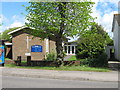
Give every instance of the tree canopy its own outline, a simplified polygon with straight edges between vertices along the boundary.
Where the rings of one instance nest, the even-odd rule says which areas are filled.
[[[92,13],[91,9],[94,3],[92,2],[30,2],[30,4],[27,8],[26,6],[26,12],[27,10],[28,14],[26,17],[29,22],[25,24],[29,27],[35,28],[34,29],[31,33],[32,35],[40,37],[44,39],[44,38],[48,37],[52,37],[52,38],[56,43],[57,59],[59,60],[63,60],[63,46],[62,48],[63,37],[78,35],[79,35],[81,31],[88,29],[89,27],[92,23],[93,17],[89,14]]]
[[[8,41],[12,41],[12,39],[11,37],[10,39],[11,35],[8,35],[8,33],[16,29],[21,28],[19,27],[15,27],[13,28],[9,28],[9,29],[4,31],[0,37],[0,39],[3,39]]]
[[[78,58],[96,58],[101,54],[104,52],[105,52],[105,46],[110,45],[112,45],[113,40],[111,39],[110,38],[107,32],[105,32],[102,26],[97,24],[96,22],[96,24],[92,26],[90,30],[85,31],[81,36],[78,41],[79,45],[78,43],[78,49],[77,47],[78,51],[77,49],[78,54]]]

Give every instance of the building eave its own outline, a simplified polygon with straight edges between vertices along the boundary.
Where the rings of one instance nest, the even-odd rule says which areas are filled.
[[[19,31],[29,27],[25,26],[22,26],[22,27],[14,30],[8,33],[8,35],[12,34]]]
[[[11,45],[13,44],[11,43],[5,43],[6,46]]]
[[[120,14],[114,14],[112,26],[112,32],[114,32],[115,21],[117,21],[119,27],[120,25]]]
[[[112,29],[112,32],[114,32],[114,28],[115,20],[115,14],[113,17]]]

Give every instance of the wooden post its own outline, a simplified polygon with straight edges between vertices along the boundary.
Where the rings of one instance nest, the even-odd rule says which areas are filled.
[[[31,56],[27,56],[27,66],[31,66]]]
[[[21,56],[17,56],[17,66],[21,66]]]

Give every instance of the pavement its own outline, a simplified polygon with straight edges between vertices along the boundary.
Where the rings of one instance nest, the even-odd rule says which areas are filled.
[[[14,76],[27,77],[42,78],[48,78],[55,79],[70,80],[84,80],[99,81],[105,81],[112,82],[110,81],[117,82],[118,80],[118,71],[104,72],[92,72],[88,71],[90,72],[86,71],[65,71],[49,70],[33,69],[28,69],[12,68],[4,67],[0,67],[1,70],[2,68],[2,72],[0,74],[2,74],[4,76]]]

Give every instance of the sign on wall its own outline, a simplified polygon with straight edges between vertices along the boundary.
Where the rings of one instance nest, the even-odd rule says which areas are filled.
[[[35,45],[31,46],[31,52],[42,52],[42,46],[40,45]]]
[[[0,64],[3,64],[4,62],[4,46],[2,45],[0,45]]]

